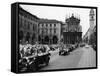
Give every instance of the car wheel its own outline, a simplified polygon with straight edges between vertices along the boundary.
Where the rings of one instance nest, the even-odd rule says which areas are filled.
[[[34,63],[30,64],[32,65],[29,65],[28,69],[31,71],[37,71],[38,70],[38,66]]]

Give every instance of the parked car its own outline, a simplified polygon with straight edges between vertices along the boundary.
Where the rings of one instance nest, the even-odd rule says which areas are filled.
[[[47,66],[49,64],[50,56],[49,58],[50,54],[50,53],[47,54],[35,57],[35,61],[34,59],[28,67],[30,71],[38,71],[39,68],[43,66]]]
[[[85,45],[85,43],[81,43],[80,46],[80,47],[84,47]]]
[[[69,47],[69,52],[72,52],[74,48],[73,47]]]
[[[95,44],[92,45],[92,46],[95,51],[97,51],[97,48]]]
[[[59,55],[68,55],[69,53],[69,49],[67,48],[68,49],[63,49],[59,51]]]
[[[85,48],[89,48],[89,45],[85,45]]]
[[[78,48],[79,45],[77,44],[75,44],[75,48]]]
[[[51,46],[50,45],[50,50],[53,51],[55,51],[55,48]]]

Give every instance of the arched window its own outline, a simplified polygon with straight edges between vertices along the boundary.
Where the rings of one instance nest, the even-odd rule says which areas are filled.
[[[36,39],[35,33],[33,33],[32,38],[32,42],[35,43],[35,37]]]
[[[30,23],[28,21],[28,24],[27,28],[30,29]]]
[[[56,33],[56,29],[54,29],[54,35]]]
[[[57,36],[53,36],[53,44],[57,44],[58,40]]]
[[[48,44],[49,44],[49,37],[47,36],[45,36],[45,43]]]
[[[27,31],[26,38],[25,40],[29,42],[30,38],[30,33],[28,32]]]
[[[46,24],[46,27],[48,27],[48,24]]]
[[[54,27],[56,27],[56,24],[54,24]]]
[[[52,24],[50,24],[50,27],[52,27]]]
[[[33,32],[34,30],[34,23],[33,25]]]
[[[19,34],[19,39],[22,40],[24,35],[23,36],[23,31],[20,31]]]

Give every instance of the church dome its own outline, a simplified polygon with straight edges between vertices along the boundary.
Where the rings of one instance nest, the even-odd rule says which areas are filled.
[[[73,15],[65,20],[67,24],[68,23],[72,23],[75,22],[79,23],[80,21],[80,19],[74,16],[73,12],[72,14]]]

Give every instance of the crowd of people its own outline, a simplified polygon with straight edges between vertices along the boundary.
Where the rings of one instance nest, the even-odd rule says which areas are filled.
[[[49,48],[48,45],[42,45],[36,44],[34,45],[30,44],[26,44],[24,45],[20,44],[19,48],[19,52],[21,59],[22,57],[26,57],[35,56],[33,57],[38,56],[40,56],[48,53],[49,52]]]
[[[19,53],[21,58],[24,57],[35,56],[33,57],[38,56],[44,55],[48,53],[50,52],[48,51],[55,51],[57,49],[61,50],[62,49],[66,46],[62,44],[60,44],[55,46],[49,45],[45,45],[39,44],[37,43],[33,45],[31,44],[26,43],[28,44],[20,44],[19,47]]]

